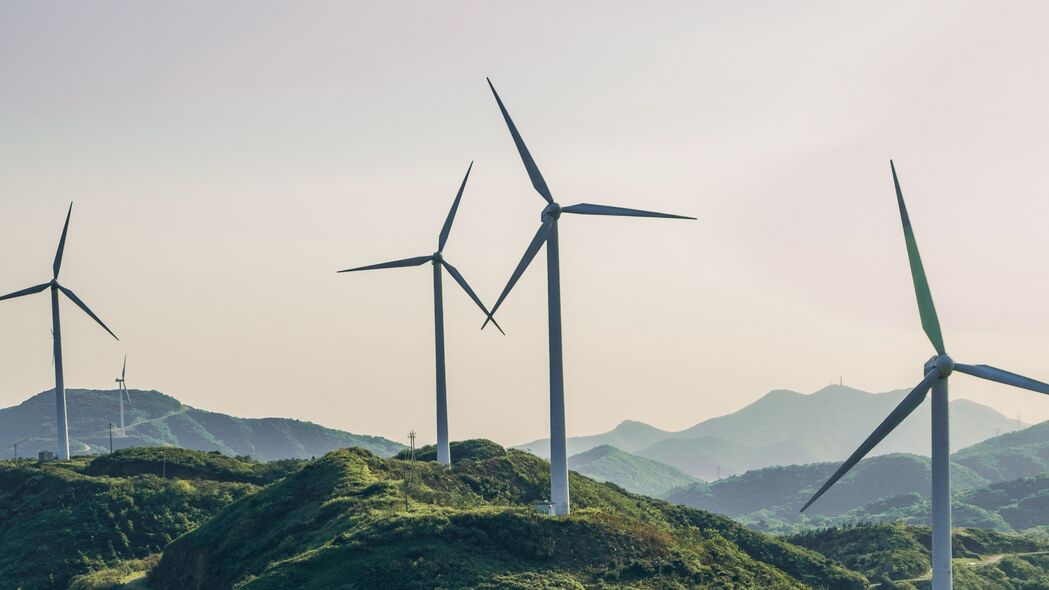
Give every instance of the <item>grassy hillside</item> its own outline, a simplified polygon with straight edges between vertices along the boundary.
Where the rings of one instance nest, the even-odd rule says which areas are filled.
[[[660,497],[671,489],[696,482],[696,479],[675,468],[660,462],[631,454],[608,445],[604,445],[568,458],[568,468],[599,481],[610,481],[631,492],[656,497]]]
[[[65,589],[73,576],[160,552],[173,539],[203,523],[221,509],[259,489],[255,484],[272,481],[295,467],[291,464],[267,465],[193,451],[174,449],[134,449],[99,458],[78,458],[73,461],[38,464],[34,461],[0,462],[0,588]],[[162,452],[167,459],[168,479],[156,475],[163,467]],[[192,475],[191,479],[175,478],[178,474]]]
[[[853,526],[813,531],[789,537],[790,542],[814,550],[866,575],[871,580],[889,588],[909,589],[930,587],[928,580],[924,580],[931,568],[930,541],[931,534],[929,528],[895,524]],[[955,590],[1033,590],[1049,587],[1049,541],[974,529],[954,529],[952,549],[954,557]],[[892,581],[911,580],[896,584]]]
[[[131,404],[125,404],[126,439],[119,437],[119,432],[115,431],[114,445],[117,449],[135,446],[170,446],[207,451],[213,450],[232,455],[250,456],[263,461],[320,456],[333,449],[354,446],[365,448],[382,456],[389,456],[399,451],[404,445],[379,437],[358,435],[323,427],[309,422],[280,418],[244,419],[185,406],[176,399],[155,391],[130,390]],[[109,423],[119,423],[117,391],[71,389],[67,391],[71,447],[73,454],[94,454],[109,451]],[[41,450],[54,450],[55,438],[54,391],[45,391],[14,407],[0,409],[0,449],[11,449],[17,441],[21,457],[34,456]]]
[[[527,453],[513,450],[491,454],[492,445],[484,443],[482,456],[474,457],[460,449],[459,460],[450,470],[429,462],[418,461],[409,491],[410,512],[405,511],[403,492],[409,464],[399,459],[383,459],[360,449],[337,450],[226,509],[209,522],[171,543],[150,578],[150,584],[162,590],[239,588],[245,590],[310,587],[411,589],[436,588],[700,588],[741,589],[864,588],[865,580],[821,556],[745,528],[724,518],[628,493],[616,486],[572,474],[573,516],[564,519],[537,515],[530,503],[547,496],[549,464]]]

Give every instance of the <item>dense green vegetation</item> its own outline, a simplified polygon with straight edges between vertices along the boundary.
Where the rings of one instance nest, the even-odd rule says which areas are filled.
[[[411,511],[404,511],[404,483],[410,463],[399,459],[383,459],[360,449],[337,450],[222,511],[209,522],[172,542],[151,575],[150,584],[165,590],[237,588],[247,590],[307,587],[377,588],[702,588],[739,589],[864,588],[866,580],[821,556],[741,526],[725,518],[628,493],[614,485],[572,474],[573,515],[567,519],[539,516],[530,504],[547,496],[549,464],[525,452],[502,450],[488,442],[452,450],[460,459],[450,470],[428,461],[417,461],[408,494]]]
[[[273,481],[298,467],[291,462],[267,464],[196,451],[165,448],[128,449],[106,457],[80,457],[70,462],[5,461],[0,463],[0,588],[65,589],[73,577],[109,567],[126,567],[125,560],[140,559],[159,552],[173,539],[208,520],[221,509],[259,489],[256,484]],[[165,460],[168,468],[167,478],[159,477]]]
[[[568,458],[568,468],[599,481],[610,481],[631,492],[656,497],[660,497],[671,489],[697,482],[694,478],[669,465],[625,452],[607,444]]]
[[[909,589],[930,587],[927,577],[931,567],[930,546],[931,535],[929,528],[894,524],[850,526],[811,531],[789,537],[788,541],[821,553],[861,573],[886,588]],[[1049,587],[1049,541],[977,529],[955,529],[952,548],[955,559],[955,590],[1035,590]]]
[[[245,419],[201,410],[184,405],[174,398],[155,391],[133,390],[129,392],[133,402],[125,405],[126,437],[122,439],[115,430],[114,447],[118,449],[137,446],[168,446],[246,456],[265,461],[292,458],[304,459],[322,455],[333,449],[354,446],[365,448],[382,456],[392,455],[404,446],[380,437],[357,435],[320,426],[312,423],[281,418]],[[69,389],[67,393],[71,448],[74,454],[95,454],[109,451],[110,424],[119,422],[117,391]],[[0,409],[0,449],[11,449],[18,442],[20,457],[34,457],[41,450],[55,450],[55,417],[53,391],[44,391],[14,407]]]

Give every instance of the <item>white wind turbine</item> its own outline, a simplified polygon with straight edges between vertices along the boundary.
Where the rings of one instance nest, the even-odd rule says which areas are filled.
[[[952,590],[951,512],[948,378],[955,371],[981,378],[1049,395],[1049,385],[1038,381],[986,365],[968,365],[957,363],[946,353],[939,322],[909,217],[893,163],[890,161],[897,199],[922,326],[937,353],[923,367],[924,378],[902,401],[801,509],[803,512],[853,467],[922,403],[931,388],[932,394],[932,559],[933,565],[932,590]]]
[[[58,283],[58,278],[61,265],[72,208],[71,202],[67,215],[53,265],[53,277],[51,281],[1,296],[0,301],[37,293],[49,288],[51,292],[53,347],[55,376],[56,414],[57,453],[60,459],[68,460],[70,456],[65,389],[64,388],[63,361],[61,342],[61,331],[58,292],[62,293],[94,320],[113,337],[118,338],[88,307],[74,292]]]

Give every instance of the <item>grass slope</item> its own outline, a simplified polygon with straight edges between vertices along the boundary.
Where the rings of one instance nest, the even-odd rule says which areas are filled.
[[[171,543],[149,579],[160,590],[318,588],[453,589],[468,588],[572,589],[585,588],[852,589],[865,588],[865,579],[819,555],[753,531],[718,516],[627,493],[619,487],[571,474],[574,514],[567,518],[540,517],[529,504],[547,494],[549,464],[530,454],[514,450],[492,453],[494,444],[475,444],[482,453],[474,458],[461,447],[452,451],[458,462],[449,470],[431,462],[417,462],[410,492],[411,512],[404,512],[403,485],[409,464],[399,459],[383,459],[357,448],[332,452],[257,493],[229,506],[211,521]]]
[[[160,552],[171,540],[203,523],[221,509],[259,489],[253,482],[271,481],[290,470],[291,465],[269,466],[193,451],[173,449],[135,449],[100,458],[78,458],[73,461],[38,464],[34,461],[0,462],[0,588],[46,589],[66,589],[72,577]],[[167,479],[152,474],[159,473],[157,458],[162,450],[170,468]],[[191,479],[174,478],[176,473],[192,471],[197,475]]]

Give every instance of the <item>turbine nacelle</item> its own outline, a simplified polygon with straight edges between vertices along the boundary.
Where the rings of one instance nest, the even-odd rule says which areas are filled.
[[[442,264],[443,260],[442,252],[438,251],[433,254],[432,258],[432,262],[434,265],[438,265]]]
[[[557,202],[550,202],[543,210],[541,214],[541,221],[545,222],[548,219],[557,219],[561,216],[562,208]]]

